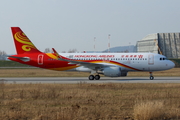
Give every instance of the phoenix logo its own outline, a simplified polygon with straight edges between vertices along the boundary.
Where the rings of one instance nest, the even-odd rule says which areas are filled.
[[[31,51],[31,49],[37,49],[33,44],[24,33],[20,31],[21,32],[17,32],[14,36],[15,40],[23,44],[22,47],[23,50],[26,51]]]

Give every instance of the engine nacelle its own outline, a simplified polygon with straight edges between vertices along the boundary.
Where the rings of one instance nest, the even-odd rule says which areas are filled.
[[[83,72],[90,72],[92,70],[83,66],[82,66],[80,67],[75,68],[75,70]]]
[[[105,76],[112,77],[117,77],[121,76],[121,68],[117,66],[118,67],[108,67],[103,69],[105,70],[102,71]]]

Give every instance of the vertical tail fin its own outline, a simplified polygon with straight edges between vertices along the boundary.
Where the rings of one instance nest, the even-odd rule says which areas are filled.
[[[29,52],[31,53],[40,52],[29,39],[23,32],[19,27],[11,27],[12,33],[14,40],[15,45],[17,53],[17,54],[21,54]]]

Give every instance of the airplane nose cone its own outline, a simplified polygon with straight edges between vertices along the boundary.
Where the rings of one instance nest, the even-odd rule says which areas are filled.
[[[174,62],[170,61],[169,60],[169,65],[168,63],[169,68],[174,68],[175,66]]]

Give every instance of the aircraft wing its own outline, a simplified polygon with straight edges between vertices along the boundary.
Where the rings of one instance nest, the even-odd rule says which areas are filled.
[[[114,66],[116,66],[111,64],[105,63],[96,63],[86,62],[71,60],[64,59],[62,58],[58,58],[58,60],[65,61],[69,62],[69,64],[76,64],[78,66],[83,66],[94,70],[99,69],[106,67]]]
[[[57,57],[58,57],[58,60],[65,61],[69,62],[69,64],[76,64],[78,66],[83,66],[88,68],[91,69],[95,70],[100,69],[105,67],[116,66],[116,65],[111,64],[103,62],[104,63],[96,63],[86,62],[74,60],[67,58],[64,57],[60,55],[56,52],[54,48],[52,48],[52,49]]]

